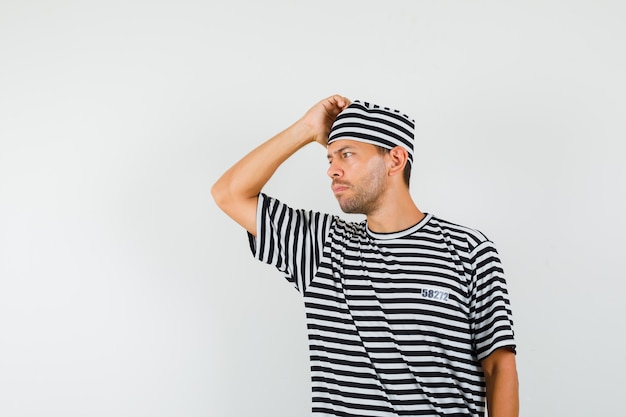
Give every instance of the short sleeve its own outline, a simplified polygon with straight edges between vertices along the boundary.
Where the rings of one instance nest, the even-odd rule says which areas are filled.
[[[316,274],[325,241],[329,232],[333,216],[312,211],[296,210],[279,201],[264,194],[260,194],[257,209],[257,233],[256,237],[248,233],[251,252],[257,260],[274,266],[285,275],[286,279],[290,282],[303,294]]]
[[[506,347],[514,351],[516,347],[514,338],[513,323],[509,297],[503,270],[499,256],[492,242],[486,241],[479,245],[473,250],[471,255],[473,271],[470,312],[474,341],[478,359],[481,361],[498,348]]]

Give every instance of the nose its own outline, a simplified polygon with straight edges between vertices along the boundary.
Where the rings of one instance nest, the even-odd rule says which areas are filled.
[[[339,178],[343,175],[343,171],[339,166],[338,162],[335,161],[337,160],[330,161],[330,165],[327,171],[327,175],[332,179]]]

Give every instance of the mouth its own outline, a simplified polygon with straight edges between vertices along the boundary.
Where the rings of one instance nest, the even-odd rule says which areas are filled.
[[[345,184],[333,183],[331,186],[331,188],[334,194],[336,194],[340,193],[349,189],[349,186]]]

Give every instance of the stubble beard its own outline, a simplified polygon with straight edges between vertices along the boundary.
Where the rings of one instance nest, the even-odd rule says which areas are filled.
[[[385,167],[382,163],[358,184],[349,186],[354,196],[338,200],[342,211],[349,214],[363,214],[367,215],[377,210],[380,205],[380,199],[386,188],[385,179]]]

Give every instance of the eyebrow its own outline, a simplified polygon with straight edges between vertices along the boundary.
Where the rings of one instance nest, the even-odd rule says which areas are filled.
[[[345,150],[355,148],[351,145],[347,145],[335,151],[331,154],[327,154],[327,159],[332,159],[330,158],[334,155],[343,153]]]

